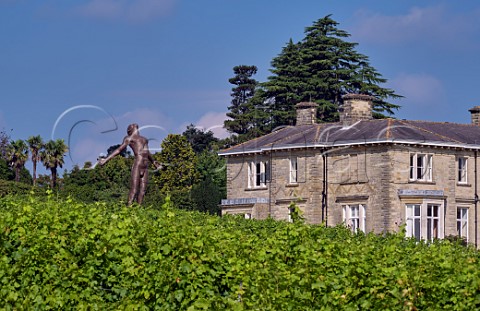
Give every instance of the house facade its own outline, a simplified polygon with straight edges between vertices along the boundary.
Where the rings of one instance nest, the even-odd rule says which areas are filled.
[[[315,123],[316,103],[297,103],[297,122],[295,126],[284,127],[269,134],[225,150],[219,153],[227,159],[227,199],[222,201],[222,214],[243,214],[246,218],[290,220],[290,206],[293,201],[300,209],[307,222],[332,226],[344,223],[353,230],[379,233],[396,231],[405,225],[407,236],[428,240],[450,236],[461,236],[470,243],[477,244],[478,240],[478,152],[480,148],[480,106],[470,109],[472,124],[464,124],[372,118],[372,98],[366,95],[350,94],[345,96],[339,123]]]

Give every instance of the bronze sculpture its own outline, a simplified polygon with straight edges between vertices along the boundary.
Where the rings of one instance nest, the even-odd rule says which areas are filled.
[[[139,129],[137,124],[133,123],[128,126],[127,131],[128,135],[124,137],[122,144],[117,148],[106,158],[99,159],[99,164],[103,166],[106,163],[111,159],[119,154],[128,146],[132,149],[135,157],[131,172],[130,189],[128,197],[127,205],[131,205],[136,196],[136,202],[141,205],[145,194],[148,181],[148,167],[150,163],[154,164],[157,169],[161,168],[161,164],[154,160],[148,148],[148,140],[139,134]]]

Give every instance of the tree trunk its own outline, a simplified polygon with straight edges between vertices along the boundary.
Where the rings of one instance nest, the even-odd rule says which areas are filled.
[[[15,166],[15,181],[18,182],[20,181],[20,168],[22,167],[18,166]]]
[[[37,162],[36,160],[32,160],[33,164],[33,186],[37,185],[36,184],[36,166]]]
[[[56,167],[52,167],[51,170],[51,184],[52,190],[55,189],[57,182],[56,184],[57,174],[57,169]]]

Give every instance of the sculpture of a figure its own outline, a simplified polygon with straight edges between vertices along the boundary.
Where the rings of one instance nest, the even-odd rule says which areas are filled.
[[[128,135],[124,137],[122,144],[116,149],[106,158],[99,159],[99,164],[103,166],[106,163],[111,159],[119,154],[128,146],[132,149],[135,157],[131,172],[130,188],[127,205],[131,205],[135,198],[138,204],[142,203],[146,191],[148,180],[148,167],[150,163],[154,164],[157,169],[161,168],[161,164],[154,160],[148,148],[148,140],[139,134],[139,129],[137,124],[133,123],[128,126],[127,131]]]

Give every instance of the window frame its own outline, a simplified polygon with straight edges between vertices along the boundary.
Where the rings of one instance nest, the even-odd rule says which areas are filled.
[[[344,224],[354,233],[358,231],[366,232],[366,204],[346,204],[342,206],[342,219]]]
[[[469,214],[468,216],[469,208],[467,207],[462,206],[458,206],[457,209],[457,216],[456,220],[457,230],[457,235],[462,238],[465,238],[468,243],[469,239]],[[464,213],[461,212],[463,211]]]
[[[415,238],[418,242],[419,240],[432,241],[435,239],[443,239],[445,234],[444,209],[444,203],[440,201],[428,200],[421,203],[409,203],[405,204],[406,237]]]
[[[263,188],[267,187],[267,184],[270,179],[270,172],[269,161],[259,160],[254,160],[249,162],[248,166],[247,181],[247,188],[252,189],[259,188]]]
[[[410,160],[409,181],[420,181],[429,182],[433,181],[433,155],[426,153],[411,153],[410,156]]]
[[[440,228],[440,206],[441,205],[437,204],[428,203],[427,206],[427,214],[426,218],[427,226],[427,233],[426,231],[427,239],[428,241],[432,241],[441,237],[439,236]]]
[[[289,158],[289,184],[297,184],[298,182],[298,157],[294,156],[293,156]]]
[[[468,182],[468,158],[466,157],[459,157],[457,161],[458,162],[457,169],[457,182],[460,184],[467,184]]]
[[[422,239],[421,210],[421,204],[406,204],[406,236],[409,237],[413,237],[418,240]]]

